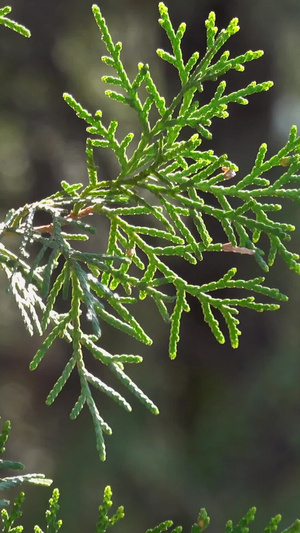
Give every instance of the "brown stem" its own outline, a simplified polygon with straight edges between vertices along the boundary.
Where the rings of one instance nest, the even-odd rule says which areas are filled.
[[[65,224],[63,222],[62,225],[63,225],[67,224],[67,221],[72,220],[79,220],[87,216],[94,214],[94,207],[92,206],[88,206],[85,208],[80,210],[75,214],[72,209],[69,214],[64,217],[65,221],[66,220]],[[54,228],[54,224],[50,222],[50,224],[38,226],[33,227],[34,231],[36,231],[40,233],[47,233],[51,234],[52,233]],[[8,228],[5,233],[9,235],[11,232],[10,233],[10,228]]]

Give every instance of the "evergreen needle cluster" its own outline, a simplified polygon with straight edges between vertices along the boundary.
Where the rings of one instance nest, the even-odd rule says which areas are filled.
[[[82,388],[70,416],[75,419],[87,404],[94,423],[100,458],[105,459],[104,433],[111,434],[111,428],[102,418],[92,396],[93,386],[110,396],[126,410],[131,410],[130,404],[121,394],[90,373],[85,364],[84,351],[88,351],[115,374],[119,380],[156,415],[159,410],[130,378],[123,365],[142,362],[142,357],[132,354],[112,354],[103,349],[99,341],[104,322],[146,344],[152,343],[145,326],[134,315],[136,299],[152,299],[164,321],[170,325],[169,356],[176,358],[182,313],[189,311],[189,300],[192,296],[200,302],[204,318],[219,343],[225,343],[225,336],[218,319],[223,316],[232,346],[237,348],[240,334],[238,314],[241,307],[261,311],[278,309],[278,303],[258,301],[254,295],[262,295],[281,302],[287,299],[279,290],[265,286],[263,277],[246,280],[239,279],[234,266],[218,280],[196,286],[177,274],[175,257],[197,266],[208,251],[220,255],[226,252],[249,254],[249,260],[255,259],[266,273],[279,253],[293,271],[300,272],[299,256],[287,248],[293,225],[277,221],[274,216],[281,207],[281,200],[286,198],[299,203],[299,153],[300,139],[294,126],[285,147],[268,159],[266,144],[261,146],[252,169],[248,175],[237,178],[237,168],[227,157],[201,148],[203,139],[211,139],[210,128],[213,118],[228,118],[228,104],[247,104],[249,95],[270,89],[272,82],[252,83],[236,92],[226,93],[226,82],[221,78],[231,69],[243,72],[245,63],[261,57],[262,51],[249,51],[232,59],[228,51],[219,53],[229,38],[239,30],[238,19],[233,19],[225,30],[219,32],[215,24],[215,14],[211,12],[206,22],[207,44],[204,58],[197,51],[184,63],[181,47],[185,24],[174,30],[165,4],[159,3],[160,23],[170,42],[171,51],[157,50],[158,56],[177,70],[181,88],[169,103],[165,101],[153,79],[148,65],[139,64],[135,78],[131,81],[121,60],[122,44],[114,42],[99,7],[94,5],[92,10],[107,52],[101,60],[112,69],[113,75],[102,76],[103,81],[115,88],[106,91],[106,96],[134,110],[140,123],[140,137],[135,140],[131,132],[119,140],[117,120],[107,121],[100,110],[90,114],[71,94],[64,94],[65,101],[87,125],[89,136],[86,141],[87,183],[69,184],[63,180],[60,190],[48,198],[9,212],[1,226],[0,262],[29,333],[47,334],[30,364],[32,370],[36,368],[56,339],[60,337],[73,345],[73,353],[45,401],[51,405],[76,367]],[[75,244],[88,240],[95,230],[88,220],[91,215],[109,221],[108,247],[100,253],[80,250]],[[119,172],[113,179],[107,180],[95,163],[94,150],[110,149],[118,160]],[[208,103],[200,104],[205,84],[208,80],[218,81],[214,95]],[[216,219],[222,228],[224,236],[222,242],[215,242],[210,231],[211,219]],[[21,240],[17,254],[10,251],[8,235],[17,234]],[[43,226],[35,226],[36,212],[48,213],[50,223]],[[267,236],[269,244],[268,257],[258,243],[262,233]],[[275,166],[282,169],[281,176],[274,180],[266,177]],[[70,306],[67,312],[58,312],[56,304],[61,298]],[[230,297],[223,297],[223,289],[230,289]],[[146,98],[140,97],[141,89],[146,90]]]
[[[120,140],[117,120],[103,116],[102,111],[88,112],[71,94],[64,94],[65,101],[85,123],[89,135],[86,142],[87,180],[76,184],[62,181],[60,190],[47,198],[8,212],[0,228],[0,264],[29,333],[43,335],[43,342],[29,365],[32,370],[36,369],[54,342],[61,338],[72,346],[72,354],[45,401],[52,404],[75,369],[79,375],[80,393],[71,412],[71,419],[76,418],[86,404],[92,416],[100,459],[105,459],[104,433],[110,434],[112,430],[100,414],[92,393],[93,388],[99,389],[128,411],[132,408],[123,395],[88,370],[84,354],[89,351],[95,359],[110,369],[120,382],[155,415],[159,409],[129,377],[126,364],[141,363],[142,357],[134,354],[113,354],[101,347],[101,330],[107,324],[147,345],[152,343],[145,326],[135,316],[135,302],[151,298],[162,318],[170,326],[169,357],[176,358],[182,314],[188,311],[191,296],[199,300],[205,320],[219,343],[225,343],[225,335],[218,318],[223,317],[232,347],[237,348],[240,334],[238,310],[245,307],[259,312],[278,309],[278,302],[288,299],[278,289],[268,287],[263,276],[245,280],[239,278],[234,266],[219,279],[194,285],[176,271],[178,258],[197,267],[208,251],[222,257],[224,253],[246,254],[267,273],[279,254],[291,270],[300,273],[300,257],[288,248],[294,226],[275,219],[284,199],[300,203],[299,175],[300,140],[293,126],[286,144],[277,154],[267,157],[267,145],[262,143],[249,175],[239,176],[237,166],[227,157],[202,148],[202,143],[213,138],[210,129],[214,118],[227,118],[229,104],[248,104],[248,96],[271,89],[272,82],[252,83],[234,92],[227,92],[224,76],[229,70],[243,71],[246,63],[262,57],[263,51],[249,51],[232,59],[223,45],[239,30],[238,19],[233,19],[225,30],[218,31],[214,13],[210,12],[206,25],[207,44],[204,56],[195,51],[185,63],[180,46],[186,29],[184,22],[174,29],[165,5],[161,1],[159,23],[170,41],[170,51],[157,49],[158,56],[177,70],[181,90],[168,102],[160,93],[148,65],[139,63],[135,78],[130,80],[121,58],[122,44],[114,41],[99,7],[94,4],[92,11],[106,50],[102,60],[112,71],[101,79],[111,87],[105,93],[108,98],[133,109],[140,124],[140,135],[136,139],[131,131]],[[109,180],[96,165],[95,152],[100,149],[111,150],[118,161],[118,173]],[[107,514],[111,504],[111,490],[107,486],[96,532],[104,532],[124,515],[121,507],[111,519]],[[107,246],[101,251],[91,251],[83,245],[96,231],[92,222],[104,227],[109,224]],[[47,514],[47,531],[57,532],[62,523],[56,520],[59,493],[54,491]],[[19,496],[11,515],[2,510],[3,531],[22,531],[10,528],[20,512],[23,496]],[[0,23],[28,37],[30,32],[7,17],[10,7],[0,8]],[[238,525],[227,524],[226,533],[246,533],[255,513],[252,508]],[[39,474],[1,479],[0,489],[28,481],[41,482]],[[210,522],[203,509],[191,533],[200,533]],[[215,91],[211,100],[203,104],[203,94],[207,80],[215,83]],[[218,242],[212,237],[211,222],[218,221],[224,237]],[[156,533],[169,530],[173,524],[168,521],[147,532]],[[45,213],[50,222],[41,226],[36,225],[36,214]],[[264,531],[270,533],[276,530],[281,517],[275,517]],[[13,234],[19,241],[18,253],[12,252],[10,244]],[[0,462],[1,467],[21,468],[20,463]],[[2,434],[2,450],[10,428],[5,425]],[[277,167],[281,175],[274,179],[271,171]],[[298,521],[288,531],[300,531]],[[260,296],[270,298],[271,302],[260,301]],[[268,242],[267,250],[259,242]],[[182,531],[177,526],[172,533]],[[42,533],[37,525],[34,531]]]

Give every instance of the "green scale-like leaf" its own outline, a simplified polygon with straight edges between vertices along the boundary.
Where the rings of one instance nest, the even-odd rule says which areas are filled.
[[[20,34],[25,37],[30,37],[31,34],[29,30],[24,26],[6,17],[11,11],[11,7],[7,6],[6,7],[0,8],[0,25],[3,25],[12,30]]]

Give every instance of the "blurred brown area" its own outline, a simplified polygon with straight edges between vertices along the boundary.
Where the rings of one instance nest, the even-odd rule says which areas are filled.
[[[143,355],[145,363],[129,370],[131,375],[160,408],[161,415],[155,418],[126,393],[134,408],[130,415],[99,394],[94,394],[101,412],[113,429],[113,436],[106,438],[108,458],[104,465],[98,461],[91,418],[85,409],[76,422],[69,421],[69,413],[78,395],[78,382],[75,374],[52,407],[46,407],[43,402],[70,354],[69,346],[57,343],[37,371],[29,374],[28,365],[41,339],[27,337],[11,295],[5,291],[5,280],[1,275],[0,352],[0,415],[12,421],[13,429],[6,456],[24,462],[27,472],[44,472],[61,489],[61,512],[66,532],[95,531],[98,507],[105,485],[111,484],[116,505],[125,505],[126,519],[114,530],[141,532],[168,518],[188,529],[202,506],[207,508],[215,528],[221,531],[227,519],[238,520],[252,504],[258,507],[257,530],[264,527],[271,516],[282,512],[285,526],[299,516],[300,470],[300,393],[299,278],[279,258],[266,281],[291,297],[276,313],[257,314],[245,310],[240,313],[242,333],[239,350],[218,345],[204,322],[200,307],[191,301],[192,312],[184,317],[178,358],[173,363],[167,357],[168,331],[149,303],[145,302],[136,312],[156,343],[147,348],[104,327],[103,345],[115,352],[122,350]],[[12,0],[13,18],[31,28],[32,38],[27,40],[5,29],[0,32],[1,77],[0,92],[0,209],[2,218],[9,208],[23,205],[55,192],[62,179],[72,182],[86,180],[85,157],[85,127],[60,97],[64,91],[69,92],[91,111],[102,109],[105,121],[118,117],[120,136],[138,128],[132,112],[103,97],[105,87],[100,78],[108,69],[100,60],[105,50],[91,13],[91,3],[86,0],[30,0]],[[249,171],[261,142],[268,142],[270,155],[286,142],[290,126],[300,122],[300,71],[298,67],[300,11],[298,0],[223,1],[219,0],[173,0],[168,6],[174,24],[187,23],[184,50],[185,58],[198,49],[202,55],[205,49],[205,20],[210,10],[215,10],[219,29],[237,15],[242,30],[227,44],[233,57],[249,49],[265,49],[264,58],[247,65],[245,73],[234,73],[227,76],[228,90],[244,86],[251,81],[275,80],[275,87],[269,92],[251,97],[248,106],[230,106],[230,119],[214,123],[214,141],[203,141],[203,149],[213,148],[219,154],[226,152],[239,167],[237,179]],[[156,59],[155,48],[169,46],[157,22],[157,3],[153,0],[103,0],[100,6],[115,39],[123,42],[123,62],[133,77],[138,61],[149,62],[161,92],[171,98],[177,87],[176,73]],[[240,276],[248,278],[262,274],[250,256],[207,254],[202,265],[188,269],[179,261],[177,269],[195,281],[218,279],[231,266],[238,266]],[[33,523],[43,524],[43,514],[50,491],[29,487],[24,515],[25,531],[31,531]],[[115,161],[103,151],[99,156],[100,174],[114,176]],[[287,203],[285,221],[299,225],[299,209]],[[299,253],[299,229],[293,236],[291,249]],[[202,99],[206,102],[216,85],[208,83]],[[103,377],[103,369],[90,361],[91,367]],[[115,385],[112,378],[104,372],[104,379]]]

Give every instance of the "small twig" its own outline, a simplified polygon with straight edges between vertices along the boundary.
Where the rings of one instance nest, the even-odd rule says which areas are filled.
[[[92,206],[88,206],[77,213],[75,214],[72,209],[69,214],[64,217],[62,217],[66,220],[65,224],[67,224],[67,221],[72,220],[79,220],[87,216],[94,214],[94,207]],[[52,233],[54,228],[54,224],[50,222],[50,224],[39,226],[35,226],[34,225],[33,230],[38,232],[41,233],[47,233],[51,234]],[[64,225],[63,221],[62,223],[62,227]]]
[[[255,254],[255,250],[244,247],[234,246],[229,242],[227,243],[222,244],[222,251],[226,252],[230,252],[242,254],[254,255]]]

